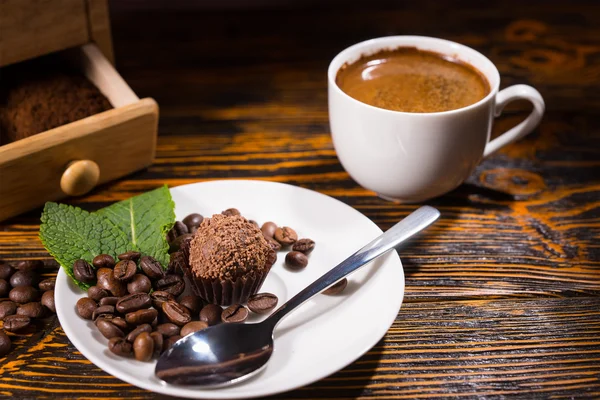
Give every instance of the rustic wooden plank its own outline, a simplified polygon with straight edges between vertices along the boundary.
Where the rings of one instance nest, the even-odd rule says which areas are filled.
[[[403,305],[396,321],[382,341],[357,361],[334,375],[301,389],[277,396],[281,399],[360,398],[399,398],[490,397],[524,395],[529,399],[582,397],[600,393],[600,298],[570,299],[433,302]],[[120,397],[149,399],[157,396],[120,381],[103,372],[80,355],[69,342],[55,318],[46,322],[45,332],[10,337],[15,337],[16,349],[0,362],[0,394],[20,398],[32,398],[38,396],[55,396],[101,398]]]

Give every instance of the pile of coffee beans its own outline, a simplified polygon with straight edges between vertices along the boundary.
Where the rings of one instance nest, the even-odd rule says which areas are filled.
[[[95,257],[91,264],[84,260],[77,260],[73,266],[73,272],[76,278],[89,284],[95,284],[87,290],[88,297],[80,298],[76,304],[77,313],[84,319],[93,320],[100,333],[109,340],[108,347],[112,353],[122,356],[133,356],[140,361],[146,361],[165,350],[179,338],[181,328],[192,321],[191,310],[175,300],[182,294],[185,288],[184,280],[176,264],[180,254],[173,254],[169,268],[165,269],[157,260],[149,256],[142,256],[139,252],[129,251],[118,256],[116,261],[111,255],[102,254]],[[201,300],[193,295],[190,299],[181,298],[189,304],[201,304]]]
[[[77,260],[73,266],[73,273],[78,280],[93,285],[88,290],[88,296],[80,299],[76,305],[77,313],[84,319],[92,320],[102,335],[107,338],[109,351],[119,356],[133,357],[141,361],[148,361],[166,351],[179,339],[189,334],[220,323],[240,323],[246,321],[250,313],[266,314],[274,310],[278,303],[277,295],[269,293],[258,293],[250,297],[246,305],[235,304],[223,309],[220,305],[208,304],[196,295],[184,295],[186,284],[182,269],[183,257],[181,246],[194,235],[204,218],[201,214],[193,213],[176,222],[166,236],[170,246],[171,260],[166,270],[155,258],[131,251],[118,255],[116,259],[106,253],[95,257],[91,264],[83,260]],[[260,228],[266,240],[275,251],[286,250],[285,265],[292,270],[303,270],[308,264],[308,257],[315,246],[315,242],[307,238],[298,239],[297,233],[290,227],[280,227],[273,222],[267,222],[260,226],[256,221],[249,221]],[[344,279],[322,293],[337,294],[345,288],[347,281]],[[222,215],[242,215],[238,209],[232,208],[222,211]]]
[[[248,309],[258,313],[267,313],[277,305],[277,296],[267,293],[262,293],[251,297],[248,302],[248,308],[240,304],[233,305],[225,309],[215,304],[206,304],[200,297],[193,295],[184,295],[186,284],[180,265],[181,255],[179,251],[171,254],[171,261],[166,271],[156,259],[133,251],[129,251],[114,258],[106,253],[95,257],[90,264],[83,260],[78,260],[73,264],[74,273],[96,283],[88,289],[87,296],[77,300],[76,309],[80,317],[93,321],[101,334],[108,339],[108,350],[119,356],[132,357],[140,361],[148,361],[170,348],[181,337],[220,323],[245,322],[249,313]]]
[[[11,341],[4,331],[10,332],[22,332],[32,325],[33,320],[42,318],[55,313],[54,290],[55,278],[40,280],[40,273],[44,266],[43,262],[39,260],[24,260],[12,265],[0,260],[0,298],[8,299],[0,302],[0,318],[3,322],[3,331],[0,331],[0,358],[10,351]]]

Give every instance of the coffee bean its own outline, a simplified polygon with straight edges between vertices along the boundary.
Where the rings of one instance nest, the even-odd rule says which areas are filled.
[[[308,263],[308,258],[305,254],[298,251],[292,251],[286,254],[285,260],[286,264],[290,269],[294,270],[298,270],[302,269],[306,267]]]
[[[348,279],[344,278],[343,279],[339,281],[322,292],[323,294],[328,295],[336,295],[340,293],[346,288],[347,284],[347,280]]]
[[[117,258],[120,260],[130,260],[136,262],[138,261],[141,255],[141,253],[136,251],[129,251],[118,255]]]
[[[94,321],[95,324],[98,320],[103,319],[112,322],[114,319],[119,318],[116,314],[109,314],[105,313],[97,317]]]
[[[134,293],[120,298],[116,305],[116,310],[121,313],[125,314],[142,309],[148,308],[152,305],[152,301],[150,297],[147,293]]]
[[[185,289],[185,284],[184,280],[181,276],[177,275],[166,275],[165,277],[157,281],[154,286],[155,290],[161,291],[165,291],[171,294],[176,297],[180,295]]]
[[[10,286],[8,282],[6,280],[2,279],[0,279],[0,297],[4,298],[5,296],[6,298],[10,290]]]
[[[200,312],[199,317],[201,321],[207,322],[209,326],[215,325],[221,322],[221,316],[223,309],[219,305],[213,304],[208,304],[204,306]]]
[[[267,255],[266,264],[269,268],[277,261],[277,252],[271,249],[268,253]]]
[[[133,345],[134,353],[136,360],[141,361],[148,361],[151,359],[154,352],[154,341],[148,332],[143,332],[138,335],[134,341]]]
[[[183,269],[185,265],[185,259],[182,251],[178,251],[170,254],[170,260],[167,271],[167,274],[172,274],[183,275]]]
[[[238,323],[243,322],[247,319],[248,315],[248,309],[242,305],[238,304],[235,304],[230,306],[223,310],[221,317],[222,322],[229,323]]]
[[[13,288],[21,286],[35,286],[39,283],[39,278],[38,274],[34,271],[30,270],[17,270],[10,278],[10,284]]]
[[[105,338],[110,339],[114,337],[123,337],[125,336],[122,330],[120,329],[111,322],[104,319],[100,318],[95,323],[97,327],[100,332]]]
[[[15,332],[27,328],[30,324],[31,320],[28,316],[20,315],[11,315],[5,317],[3,327],[4,325],[4,330],[11,332]]]
[[[150,294],[150,297],[152,301],[153,306],[158,309],[161,309],[163,303],[170,300],[175,300],[175,298],[171,293],[164,291],[155,291]]]
[[[100,306],[95,309],[92,314],[92,318],[94,321],[98,318],[102,316],[109,315],[114,315],[115,313],[115,306],[105,305],[104,306]]]
[[[16,315],[21,315],[26,316],[30,318],[41,318],[44,314],[44,310],[40,302],[32,302],[23,304],[18,307],[16,311]]]
[[[127,292],[127,286],[125,282],[118,281],[115,277],[112,269],[104,268],[100,268],[97,272],[97,286],[106,290],[110,292],[114,296],[119,297],[124,296]]]
[[[188,227],[188,231],[192,232],[191,231],[191,229],[195,227],[195,228],[199,227],[203,220],[204,219],[202,215],[195,213],[191,214],[190,214],[183,219],[182,222]]]
[[[111,296],[111,292],[107,290],[97,286],[92,286],[88,289],[87,293],[89,298],[93,299],[94,301],[98,302],[103,298]]]
[[[124,357],[130,356],[132,354],[133,350],[132,344],[128,342],[122,337],[114,337],[109,340],[108,345],[109,351],[116,355]]]
[[[131,281],[127,285],[127,289],[130,294],[136,293],[149,293],[152,288],[152,284],[150,280],[146,275],[140,274],[136,274]]]
[[[200,311],[202,307],[203,303],[201,298],[199,296],[193,295],[189,295],[182,297],[179,303],[189,309],[192,315],[197,315]]]
[[[7,353],[8,354],[11,348],[11,341],[9,337],[4,332],[0,331],[0,357],[4,357]]]
[[[49,290],[45,292],[44,292],[41,298],[41,304],[44,306],[53,313],[55,313],[56,312],[54,296],[54,290]]]
[[[275,233],[276,229],[278,228],[276,224],[274,222],[268,221],[270,222],[265,222],[260,228],[265,238],[272,238]]]
[[[95,282],[96,278],[96,273],[92,265],[91,265],[86,261],[82,259],[78,259],[80,260],[75,261],[73,265],[73,273],[75,278],[79,281],[84,283],[91,284]]]
[[[151,323],[157,316],[159,312],[155,309],[151,308],[149,309],[143,309],[136,311],[128,313],[125,316],[126,321],[131,324],[134,325],[147,324]]]
[[[163,342],[163,349],[162,351],[164,352],[170,349],[178,340],[182,338],[183,337],[179,335],[175,335],[168,338]]]
[[[113,273],[115,279],[122,282],[127,282],[131,280],[137,271],[137,266],[135,262],[130,260],[122,260],[117,263],[114,268]]]
[[[186,244],[193,236],[192,234],[188,233],[181,235],[174,239],[170,244],[169,252],[175,252],[181,250]]]
[[[92,261],[92,264],[96,269],[101,268],[113,268],[115,265],[115,260],[111,255],[107,254],[102,254],[95,256]]]
[[[9,293],[9,299],[14,302],[22,304],[27,303],[38,300],[39,295],[38,291],[34,288],[30,286],[20,286],[12,289]]]
[[[271,237],[265,237],[265,241],[266,240],[268,245],[270,246],[272,250],[277,251],[279,251],[281,248],[282,247],[280,243]]]
[[[11,265],[2,261],[1,263],[0,261],[0,279],[3,279],[8,281],[15,270],[14,269]]]
[[[293,244],[292,249],[294,251],[298,251],[305,254],[309,254],[314,248],[316,243],[312,240],[307,238],[302,238],[297,241],[297,242]]]
[[[83,297],[78,300],[76,304],[77,313],[81,317],[85,319],[92,320],[94,312],[98,307],[96,302],[92,299],[87,297]]]
[[[260,225],[254,220],[250,220],[248,221],[256,227],[256,228],[260,229]]]
[[[251,296],[248,300],[247,305],[250,310],[251,311],[258,314],[264,314],[269,312],[275,308],[278,303],[278,299],[276,295],[269,293],[259,293]]]
[[[189,230],[186,224],[181,221],[176,221],[172,229],[175,231],[177,237],[189,233]]]
[[[165,337],[169,337],[177,335],[181,334],[180,333],[180,328],[179,326],[172,323],[164,323],[162,324],[161,324],[156,327],[156,331],[163,335]]]
[[[112,323],[124,332],[124,333],[128,331],[130,328],[126,321],[123,318],[119,317],[115,317],[109,320]]]
[[[98,302],[99,306],[108,305],[116,306],[116,305],[119,300],[119,298],[114,296],[110,296],[108,297],[104,297]]]
[[[158,355],[162,351],[164,339],[162,335],[158,332],[154,332],[150,333],[150,335],[154,343],[154,355]]]
[[[18,307],[18,306],[15,302],[11,301],[4,301],[0,302],[0,320],[5,318],[7,316],[15,314]]]
[[[171,229],[167,234],[167,239],[168,243],[172,243],[175,239],[181,235],[187,234],[189,233],[189,229],[188,228],[184,223],[180,221],[176,221],[174,225]]]
[[[177,238],[177,233],[173,228],[169,230],[166,235],[166,240],[169,245]]]
[[[191,315],[188,309],[182,306],[178,303],[174,301],[168,301],[162,304],[162,310],[169,321],[177,325],[182,326],[186,324],[191,321]]]
[[[181,336],[184,337],[194,332],[195,332],[208,328],[208,323],[203,321],[193,321],[188,323],[181,328]]]
[[[164,277],[164,270],[160,264],[157,260],[150,256],[143,256],[140,261],[140,266],[143,272],[151,279],[156,280],[160,279]]]
[[[291,245],[296,242],[297,238],[298,238],[296,232],[292,228],[286,227],[278,227],[275,231],[273,238],[277,241],[283,246]]]
[[[49,278],[42,280],[38,285],[39,289],[44,292],[50,290],[54,290],[56,279],[57,278]]]
[[[16,268],[17,270],[28,271],[36,271],[40,270],[44,268],[44,264],[43,261],[39,260],[22,260],[17,263]]]
[[[109,268],[105,268],[103,267],[96,270],[96,277],[99,282],[101,281],[105,281],[113,274],[113,270]]]
[[[140,333],[144,332],[148,332],[148,333],[152,332],[152,327],[148,324],[143,324],[138,326],[127,335],[126,338],[127,341],[133,343],[135,339]]]
[[[238,209],[234,208],[229,208],[221,212],[222,215],[229,216],[240,216],[241,214],[241,213]]]

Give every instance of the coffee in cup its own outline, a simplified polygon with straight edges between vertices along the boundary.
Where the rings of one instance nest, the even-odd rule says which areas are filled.
[[[352,64],[344,64],[337,72],[336,83],[346,94],[361,102],[380,108],[396,111],[419,113],[426,113],[448,111],[465,107],[478,102],[490,93],[490,86],[484,75],[472,66],[458,59],[448,57],[436,52],[421,50],[414,47],[401,47],[394,49],[385,49],[370,55],[364,55]]]

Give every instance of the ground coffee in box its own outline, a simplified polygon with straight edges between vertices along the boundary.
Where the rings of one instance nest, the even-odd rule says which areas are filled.
[[[0,70],[0,144],[4,144],[24,138],[108,110],[112,107],[107,98],[89,81],[82,74],[67,67],[57,55],[51,55],[5,67]]]

